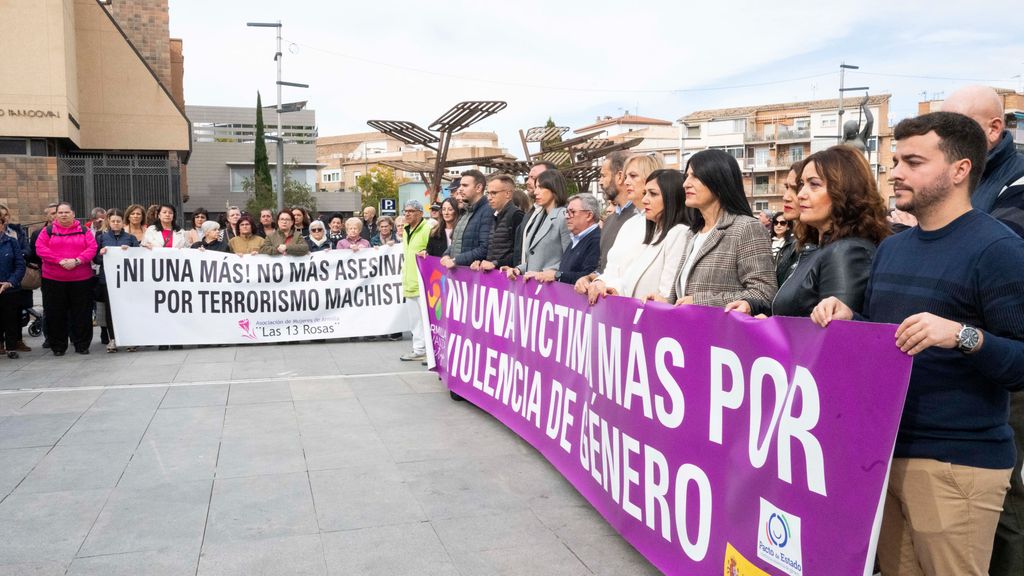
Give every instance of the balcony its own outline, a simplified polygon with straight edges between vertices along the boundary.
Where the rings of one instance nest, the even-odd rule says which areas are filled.
[[[777,167],[777,163],[775,159],[771,158],[764,159],[752,158],[745,158],[742,164],[743,170],[748,172],[755,171],[753,172],[762,171],[774,171]]]
[[[778,131],[776,141],[786,141],[809,140],[811,139],[810,129],[782,129]]]
[[[779,128],[775,134],[744,133],[744,143],[758,143],[773,142],[790,141],[811,140],[810,129],[797,129]]]
[[[754,184],[752,188],[752,196],[771,196],[778,195],[777,189],[769,184]]]

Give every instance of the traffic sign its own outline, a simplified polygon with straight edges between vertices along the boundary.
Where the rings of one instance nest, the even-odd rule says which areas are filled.
[[[381,198],[379,206],[379,213],[382,215],[386,215],[393,216],[397,215],[397,200],[392,198]]]

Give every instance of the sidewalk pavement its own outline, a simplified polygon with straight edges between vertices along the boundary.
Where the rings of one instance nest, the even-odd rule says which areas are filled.
[[[97,340],[89,356],[52,357],[37,338],[27,340],[34,349],[17,360],[0,359],[0,575],[103,575],[464,575],[659,574],[627,544],[539,454],[493,418],[468,403],[454,403],[434,374],[397,358],[408,349],[408,341],[246,346],[107,354]]]

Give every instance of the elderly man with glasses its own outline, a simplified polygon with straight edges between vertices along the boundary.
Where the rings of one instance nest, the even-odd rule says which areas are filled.
[[[582,193],[571,197],[565,212],[566,224],[571,236],[571,244],[563,254],[558,270],[547,270],[534,273],[533,277],[539,281],[546,282],[556,281],[574,285],[578,279],[597,270],[601,253],[601,231],[597,219],[600,212],[600,206],[595,196],[588,193]]]

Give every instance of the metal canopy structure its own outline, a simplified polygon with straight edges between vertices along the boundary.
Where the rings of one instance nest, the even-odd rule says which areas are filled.
[[[436,201],[441,187],[442,176],[446,167],[457,165],[482,164],[502,156],[463,159],[455,163],[449,163],[447,157],[453,133],[461,131],[507,107],[507,103],[503,101],[465,101],[455,105],[429,125],[429,129],[425,129],[411,122],[404,121],[368,120],[368,126],[408,144],[421,145],[437,152],[435,159],[429,171],[431,177],[427,178],[428,170],[400,170],[418,172],[424,177],[431,192],[432,201]],[[407,164],[389,162],[384,164],[393,167],[398,164]],[[422,168],[424,163],[410,163]]]
[[[633,138],[617,143],[603,136],[604,132],[600,131],[566,140],[560,139],[569,129],[565,127],[535,127],[524,131],[519,131],[524,151],[527,157],[525,171],[519,166],[508,166],[520,173],[527,173],[534,162],[547,161],[559,166],[560,171],[581,190],[587,189],[594,180],[599,177],[600,170],[595,161],[613,152],[631,148],[641,143],[643,138]],[[530,153],[527,143],[540,143],[540,152]],[[499,165],[494,168],[502,169]]]

